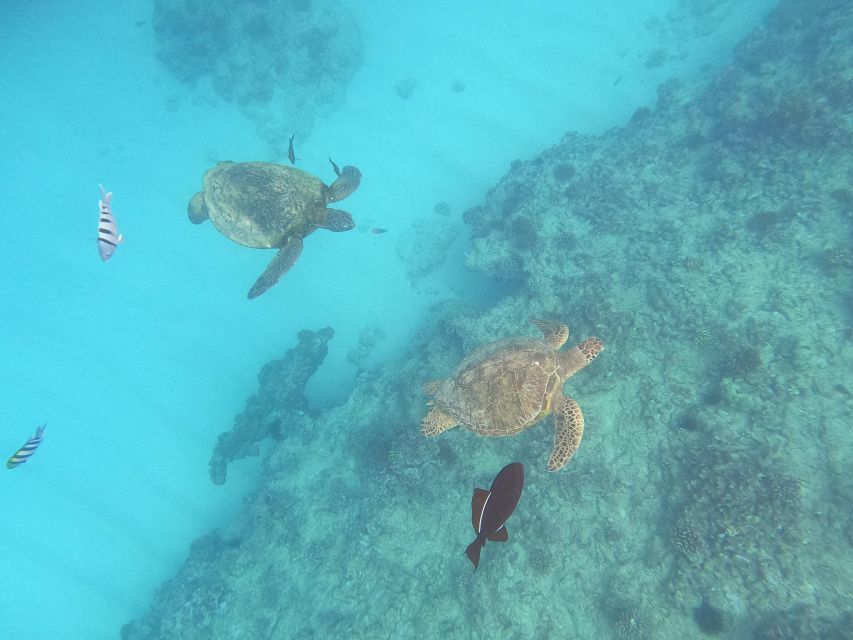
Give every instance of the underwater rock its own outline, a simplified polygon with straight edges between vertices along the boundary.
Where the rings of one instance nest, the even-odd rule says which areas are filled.
[[[395,91],[400,98],[407,101],[412,95],[417,85],[417,81],[412,78],[406,78],[399,81],[395,86]]]
[[[417,218],[412,222],[411,227],[402,233],[396,245],[396,251],[401,260],[405,263],[407,276],[412,284],[418,287],[423,280],[444,263],[451,247],[461,231],[459,224],[445,219],[429,218]]]
[[[442,200],[436,203],[433,209],[434,213],[441,216],[448,217],[451,215],[451,208],[448,202]]]
[[[374,349],[385,337],[385,331],[380,327],[374,326],[363,329],[359,334],[358,344],[349,351],[347,355],[347,359],[351,364],[359,365],[367,358]]]
[[[642,622],[641,618],[637,612],[631,609],[622,609],[616,613],[614,626],[616,637],[622,640],[647,640],[648,636]]]
[[[723,632],[725,626],[723,612],[710,604],[707,600],[703,599],[700,605],[693,609],[693,618],[698,628],[704,633],[710,635],[717,635]]]
[[[734,377],[741,377],[746,376],[757,370],[761,367],[761,357],[760,352],[755,346],[749,345],[743,345],[729,352],[727,357],[724,369],[725,374]]]
[[[668,52],[662,48],[658,48],[649,53],[644,66],[648,69],[654,69],[663,66],[669,57]]]
[[[731,585],[742,584],[744,589],[755,589],[773,576],[779,579],[796,571],[800,560],[802,517],[802,497],[800,480],[773,465],[761,448],[748,449],[713,434],[705,434],[705,444],[696,443],[690,450],[676,453],[682,467],[676,495],[681,497],[680,515],[672,532],[672,548],[689,563],[684,567],[688,578],[698,580],[697,587],[702,588],[723,582]],[[695,574],[693,567],[702,567]]]
[[[259,386],[258,392],[248,398],[244,411],[235,417],[233,429],[220,434],[210,461],[210,475],[213,482],[219,486],[225,482],[228,462],[246,457],[259,455],[259,442],[268,437],[280,438],[285,434],[290,424],[301,419],[308,404],[303,392],[307,382],[323,362],[328,351],[327,344],[335,333],[329,326],[318,331],[303,330],[298,333],[298,346],[288,350],[283,358],[265,363],[258,376]]]
[[[337,0],[270,0],[262,2],[238,2],[219,0],[201,3],[194,0],[155,0],[152,25],[157,41],[157,58],[178,79],[194,86],[204,80],[223,100],[236,103],[256,124],[259,134],[275,149],[286,148],[287,135],[296,132],[303,141],[310,134],[315,116],[331,112],[342,102],[348,84],[361,64],[361,41],[357,23],[352,13]]]
[[[850,640],[853,636],[853,611],[845,611],[831,617],[818,615],[811,607],[800,605],[781,611],[775,611],[764,615],[753,630],[752,640],[803,640],[807,638],[823,640]]]
[[[569,182],[577,173],[576,167],[570,163],[561,163],[555,165],[552,169],[552,174],[554,179],[559,182]]]
[[[684,519],[680,519],[673,527],[671,536],[673,548],[684,556],[689,559],[696,558],[702,555],[704,551],[704,543],[693,527]]]

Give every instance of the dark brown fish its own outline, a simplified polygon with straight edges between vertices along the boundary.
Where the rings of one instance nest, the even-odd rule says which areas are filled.
[[[296,159],[294,150],[293,141],[295,134],[290,137],[289,142],[289,146],[287,156],[291,164],[295,164]]]
[[[375,235],[383,234],[387,232],[387,229],[381,228],[371,228],[371,233]]]
[[[330,158],[329,159],[330,163],[331,163],[336,176],[340,177],[341,173],[341,172],[337,164]]]
[[[481,551],[487,540],[505,542],[509,539],[505,524],[515,509],[521,496],[524,482],[523,464],[515,462],[508,465],[499,472],[488,491],[476,488],[472,497],[472,524],[477,535],[475,539],[466,549],[466,554],[474,566],[475,572],[478,566]]]

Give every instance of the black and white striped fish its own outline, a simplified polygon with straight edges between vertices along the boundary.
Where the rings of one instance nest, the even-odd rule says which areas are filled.
[[[35,435],[26,441],[22,447],[10,457],[6,464],[7,469],[12,469],[28,461],[29,459],[41,443],[43,439],[43,433],[47,423],[37,428]]]
[[[100,214],[98,232],[98,246],[101,259],[105,262],[112,256],[118,244],[123,241],[123,237],[118,231],[114,215],[111,210],[110,203],[112,196],[112,192],[106,192],[103,186],[99,185],[101,196],[99,203]]]

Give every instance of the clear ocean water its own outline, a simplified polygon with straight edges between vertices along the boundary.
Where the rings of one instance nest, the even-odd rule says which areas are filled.
[[[46,421],[45,439],[26,464],[2,472],[0,638],[93,640],[112,638],[700,638],[851,638],[853,585],[851,305],[851,157],[831,141],[849,140],[850,93],[810,97],[792,91],[823,77],[825,87],[850,87],[852,47],[831,49],[825,28],[785,45],[810,8],[795,0],[618,0],[612,3],[422,2],[131,0],[123,3],[41,1],[0,7],[1,196],[0,449],[10,456]],[[571,345],[594,333],[608,344],[605,353],[566,387],[585,410],[587,433],[575,458],[557,474],[544,471],[553,438],[551,417],[515,438],[482,438],[458,428],[431,440],[419,434],[427,403],[421,384],[447,375],[473,347],[508,336],[534,335],[530,314],[568,323]],[[349,233],[312,233],[292,271],[260,298],[248,301],[245,293],[275,254],[231,243],[210,224],[190,225],[185,210],[208,168],[221,160],[283,162],[293,134],[297,167],[332,182],[331,158],[364,174],[359,190],[340,204],[358,223]],[[296,346],[298,331],[334,328],[327,354],[305,387],[304,423],[262,439],[258,455],[234,461],[222,486],[211,482],[209,462],[214,446],[258,388],[258,370]],[[525,463],[528,479],[505,545],[488,543],[476,574],[462,552],[472,537],[470,495],[514,459]],[[125,240],[106,264],[96,251],[99,183],[114,193],[111,206]],[[560,166],[568,181],[560,202],[540,207],[545,172]],[[845,4],[821,0],[812,19],[851,24]],[[824,46],[839,54],[836,67],[790,63]],[[752,127],[749,115],[773,98],[790,109]],[[802,133],[830,111],[839,129],[823,138]],[[724,104],[743,107],[742,130],[723,120]],[[289,506],[258,517],[259,495]],[[741,143],[747,134],[773,139],[775,147]],[[595,212],[611,196],[611,218]]]

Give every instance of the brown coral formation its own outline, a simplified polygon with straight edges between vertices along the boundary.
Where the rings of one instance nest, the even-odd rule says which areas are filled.
[[[299,332],[297,346],[287,351],[283,357],[265,364],[258,375],[259,388],[257,393],[248,398],[244,411],[235,417],[234,426],[219,436],[210,461],[210,477],[215,484],[225,483],[228,463],[241,458],[258,455],[260,442],[268,437],[280,438],[303,419],[307,401],[303,393],[305,385],[322,363],[328,351],[327,344],[335,333],[329,326],[318,331],[303,330]]]

